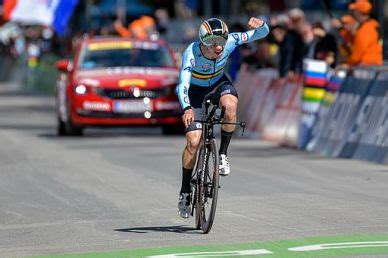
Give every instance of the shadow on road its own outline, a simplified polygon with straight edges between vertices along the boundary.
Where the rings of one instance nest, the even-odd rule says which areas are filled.
[[[231,156],[236,157],[240,157],[269,158],[278,157],[293,156],[297,156],[301,158],[312,159],[330,159],[330,157],[321,156],[312,152],[308,152],[285,146],[250,146],[248,147],[233,147]]]
[[[181,138],[185,136],[181,135],[164,135],[159,128],[145,127],[144,128],[140,127],[126,127],[112,128],[108,127],[106,128],[86,128],[82,136],[59,136],[56,134],[55,127],[52,133],[45,133],[39,134],[39,137],[53,139],[71,139],[78,138],[76,139],[89,138],[91,139],[96,138],[107,138],[130,137],[139,137],[158,138],[162,137],[171,138]]]
[[[143,233],[158,232],[162,232],[181,233],[196,233],[200,234],[200,231],[193,227],[183,226],[184,225],[179,225],[177,226],[167,226],[147,227],[137,227],[133,228],[115,229],[114,231],[122,232],[135,233]]]
[[[52,126],[48,126],[36,124],[1,124],[0,127],[0,129],[15,130],[24,130],[22,131],[38,130],[42,131],[44,130],[48,130],[52,129]]]

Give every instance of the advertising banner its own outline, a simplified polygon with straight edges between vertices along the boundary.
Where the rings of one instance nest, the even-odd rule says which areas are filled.
[[[379,73],[377,78],[371,87],[359,111],[354,124],[344,148],[340,155],[341,156],[351,156],[354,158],[372,161],[381,163],[386,162],[387,164],[388,148],[388,71]]]
[[[261,135],[262,127],[262,116],[269,112],[272,116],[272,111],[269,111],[264,104],[266,98],[270,98],[268,89],[278,75],[277,71],[274,69],[262,69],[254,72],[247,70],[241,70],[235,85],[239,95],[238,118],[241,121],[245,121],[246,123],[245,135],[253,138],[257,138]]]
[[[311,137],[306,147],[307,150],[313,150],[318,142],[320,137],[323,132],[326,125],[328,121],[326,120],[329,112],[336,99],[339,90],[347,75],[347,70],[341,69],[342,70],[330,71],[328,76],[329,80],[326,85],[326,89],[324,97],[320,105],[319,110],[315,118],[314,124],[312,126],[311,133]]]
[[[288,81],[281,79],[276,79],[271,85],[268,91],[267,97],[265,99],[263,111],[260,121],[262,122],[262,139],[276,142],[283,145],[297,147],[298,137],[298,130],[300,118],[300,98],[302,87],[302,81]]]
[[[320,129],[320,133],[313,150],[324,155],[335,156],[339,156],[346,142],[346,140],[351,130],[359,110],[376,75],[375,71],[364,69],[355,69],[344,81],[336,98],[336,100],[329,110],[323,123],[323,125]]]

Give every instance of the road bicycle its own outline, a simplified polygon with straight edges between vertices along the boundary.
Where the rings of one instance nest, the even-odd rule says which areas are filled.
[[[194,120],[202,124],[202,135],[201,144],[198,153],[195,168],[191,180],[191,195],[192,211],[191,215],[195,217],[195,223],[196,229],[201,229],[205,233],[209,233],[212,227],[215,217],[217,203],[219,184],[219,157],[218,150],[214,134],[214,125],[219,124],[232,124],[241,126],[243,130],[242,133],[243,135],[245,127],[245,122],[228,123],[222,122],[225,111],[225,107],[220,108],[219,106],[212,103],[211,96],[207,95],[202,105],[204,111],[202,115],[202,120]]]

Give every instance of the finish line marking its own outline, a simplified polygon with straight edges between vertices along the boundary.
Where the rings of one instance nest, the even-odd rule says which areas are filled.
[[[146,256],[149,258],[174,258],[181,257],[179,258],[200,257],[214,257],[235,256],[256,255],[272,254],[274,253],[270,251],[265,249],[257,249],[255,250],[247,250],[229,251],[225,251],[205,252],[200,252],[184,253],[170,254],[164,255]]]
[[[301,252],[310,251],[325,250],[330,249],[351,248],[375,247],[383,247],[388,246],[388,241],[375,241],[373,242],[354,242],[334,243],[318,244],[314,245],[310,245],[302,246],[298,247],[288,248],[289,251]]]
[[[371,241],[366,242],[353,242],[331,243],[327,243],[310,245],[294,247],[286,249],[289,251],[298,252],[306,252],[323,250],[336,249],[358,248],[373,247],[388,247],[388,241]],[[274,254],[273,252],[265,249],[254,249],[252,250],[223,251],[205,252],[179,253],[162,255],[146,256],[149,258],[178,258],[201,257],[213,257],[234,256],[259,255]]]

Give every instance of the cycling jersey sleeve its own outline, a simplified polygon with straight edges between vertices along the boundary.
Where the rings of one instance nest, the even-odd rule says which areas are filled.
[[[255,29],[244,32],[239,32],[231,33],[231,36],[234,38],[236,46],[251,42],[265,37],[267,36],[269,32],[269,28],[267,24],[265,23],[260,27]]]
[[[194,42],[187,47],[187,48],[183,54],[182,60],[182,64],[181,69],[179,75],[179,80],[177,88],[177,92],[179,101],[183,109],[190,107],[189,92],[190,83],[191,79],[191,72],[193,68],[194,64],[194,59],[193,48]]]

